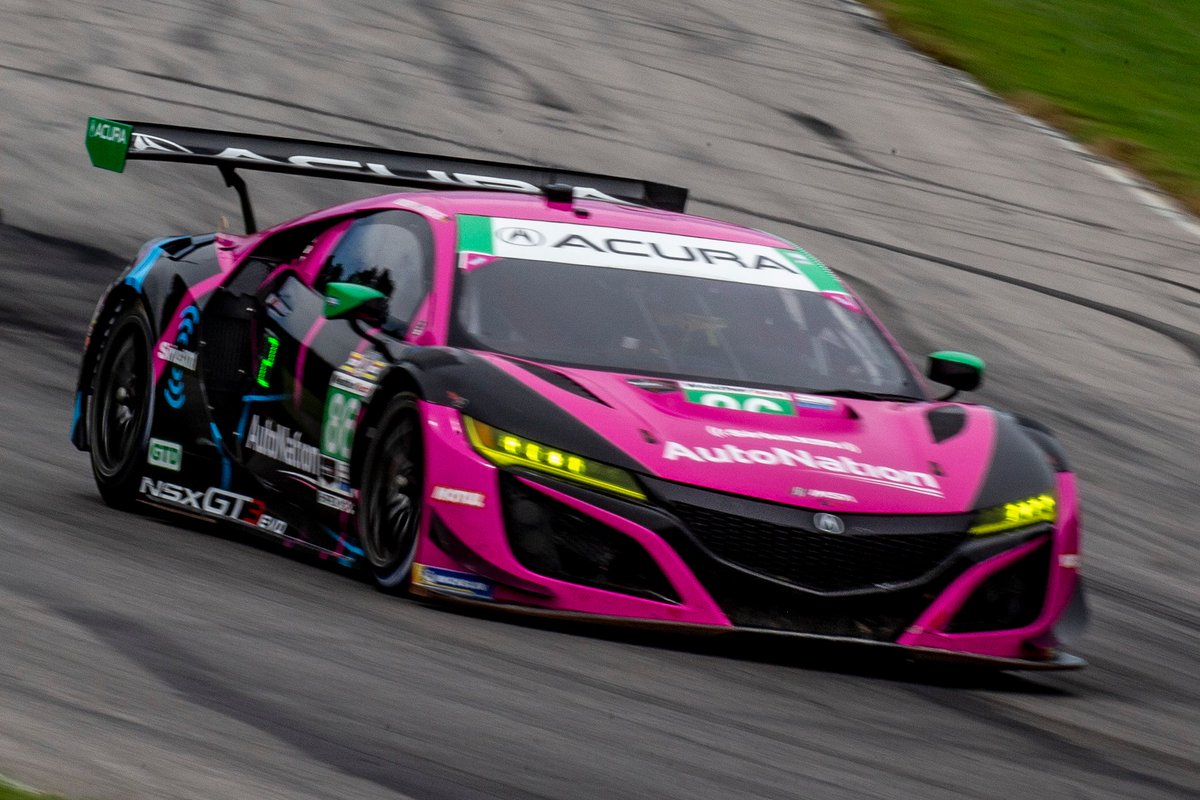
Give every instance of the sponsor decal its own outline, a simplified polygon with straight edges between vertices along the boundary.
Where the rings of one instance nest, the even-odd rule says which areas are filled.
[[[842,502],[856,503],[857,499],[853,496],[848,494],[837,492],[814,489],[806,489],[802,487],[792,487],[790,494],[793,496],[813,499],[830,500],[834,500]]]
[[[814,455],[804,449],[776,447],[769,449],[746,449],[730,444],[713,447],[689,447],[669,440],[665,444],[662,457],[669,461],[685,459],[701,463],[731,463],[786,467],[842,476],[846,478],[937,497],[944,496],[935,477],[926,473],[864,463],[845,456]]]
[[[354,493],[350,481],[350,466],[348,462],[327,456],[321,455],[319,483],[322,488],[330,492],[346,497],[353,497]]]
[[[833,410],[837,408],[837,400],[824,396],[796,393],[792,396],[796,406],[804,408],[823,410]]]
[[[279,424],[269,418],[262,422],[258,414],[254,414],[251,420],[246,441],[246,447],[262,455],[283,463],[292,468],[317,477],[320,473],[320,453],[317,447],[303,442],[301,433]]]
[[[174,343],[161,343],[158,353],[159,357],[171,364],[164,387],[164,399],[171,408],[178,410],[182,408],[186,400],[183,370],[186,364],[191,363],[186,369],[195,370],[195,353],[186,349],[198,335],[199,309],[193,304],[183,309],[180,314]],[[185,356],[181,358],[184,364],[177,363],[173,358],[180,358],[181,353],[192,356],[190,359]],[[163,345],[167,345],[168,349],[164,358]]]
[[[277,157],[264,156],[246,147],[226,146],[218,152],[201,154],[234,162],[249,162],[267,164],[289,164],[304,168],[333,169],[396,178],[413,178],[447,184],[485,188],[496,188],[531,194],[542,194],[540,187],[527,181],[492,175],[429,169],[424,170],[401,169],[397,173],[384,164],[350,158],[337,158],[299,153]],[[134,150],[155,150],[183,155],[195,152],[163,138],[134,132]],[[594,198],[616,202],[620,201],[592,187],[574,186],[575,197]],[[282,146],[287,143],[279,142],[271,146]]]
[[[439,485],[432,490],[431,499],[442,502],[481,508],[485,507],[485,494]]]
[[[196,351],[185,350],[176,345],[163,341],[159,346],[157,355],[160,360],[181,367],[190,371],[195,371],[198,355]]]
[[[331,377],[330,386],[365,399],[369,399],[377,385],[367,380],[336,371]]]
[[[147,454],[147,460],[150,465],[174,471],[180,471],[182,459],[182,447],[176,443],[151,437]]]
[[[464,253],[460,263],[460,269],[469,271],[486,265],[492,263],[497,260],[495,256],[475,253]]]
[[[321,487],[330,492],[352,498],[349,463],[353,450],[354,438],[361,413],[377,387],[377,382],[388,364],[373,353],[355,352],[331,376],[327,393],[322,424],[320,450],[321,458],[319,478]]]
[[[713,426],[706,426],[705,432],[717,438],[739,438],[765,440],[834,448],[856,453],[860,453],[861,449],[856,445],[850,442],[828,440],[788,434],[746,430]]]
[[[387,362],[376,358],[374,354],[366,354],[356,351],[351,353],[347,361],[339,367],[339,371],[354,377],[373,382],[377,382],[379,378],[387,367]]]
[[[799,248],[788,249],[699,237],[579,224],[498,218],[459,216],[460,250],[501,258],[517,258],[670,274],[695,276],[809,291],[845,291],[840,283],[820,262]]]
[[[328,507],[347,514],[354,514],[356,510],[353,500],[325,491],[318,491],[317,496],[317,503],[322,506]]]
[[[846,529],[844,521],[838,516],[831,514],[822,512],[814,515],[813,520],[814,526],[820,531],[829,534],[840,534],[844,533]]]
[[[168,139],[134,131],[133,136],[132,150],[140,152],[153,151],[183,155],[192,155],[193,151]]]
[[[530,247],[538,247],[546,244],[546,238],[544,234],[538,231],[523,227],[510,227],[497,230],[494,234],[498,240],[510,245]]]
[[[138,491],[152,500],[195,512],[203,515],[231,520],[250,527],[285,536],[288,525],[285,521],[265,514],[266,507],[263,501],[215,487],[210,487],[204,490],[197,490],[165,481],[143,477]]]
[[[732,409],[751,412],[781,415],[794,415],[795,411],[792,402],[792,396],[785,392],[781,392],[740,387],[735,387],[698,383],[680,382],[679,386],[682,390],[686,401],[706,406]]]
[[[88,121],[85,147],[94,166],[118,172],[123,172],[132,126],[126,124],[91,116]]]
[[[415,584],[444,592],[473,598],[490,600],[493,596],[493,582],[478,575],[419,564],[413,564],[413,580]]]
[[[128,125],[97,118],[90,118],[89,120],[87,136],[124,146],[128,143],[131,129]]]

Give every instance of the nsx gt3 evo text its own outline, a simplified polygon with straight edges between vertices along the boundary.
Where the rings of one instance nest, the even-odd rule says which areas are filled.
[[[1006,667],[1064,668],[1084,662],[1059,650],[1065,624],[1082,614],[1076,481],[1052,435],[1036,422],[986,407],[938,400],[858,296],[813,256],[773,234],[684,214],[685,189],[601,175],[331,144],[92,118],[86,143],[95,164],[120,171],[128,158],[216,165],[241,197],[249,233],[165,237],[149,242],[101,298],[90,327],[79,380],[71,441],[89,451],[99,491],[115,507],[140,503],[242,526],[368,569],[381,587],[529,610],[708,630],[749,629],[901,647],[918,656],[981,661]],[[422,188],[333,207],[257,232],[241,170],[267,170]],[[928,378],[959,391],[976,387],[984,365],[966,353],[931,355]]]

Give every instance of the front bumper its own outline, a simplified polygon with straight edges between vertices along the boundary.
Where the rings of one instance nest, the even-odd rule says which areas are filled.
[[[467,443],[455,410],[426,405],[429,485],[465,489],[488,499],[480,506],[433,502],[417,561],[436,570],[478,576],[487,591],[466,594],[437,580],[418,581],[414,591],[532,613],[710,632],[744,631],[899,649],[923,659],[964,660],[1010,669],[1069,669],[1083,662],[1058,652],[1054,626],[1077,589],[1078,535],[1073,477],[1059,475],[1060,522],[1018,533],[968,540],[966,517],[894,517],[861,515],[850,523],[851,535],[821,534],[811,527],[811,512],[656,480],[644,480],[652,505],[627,501],[521,470],[501,471],[477,456]]]

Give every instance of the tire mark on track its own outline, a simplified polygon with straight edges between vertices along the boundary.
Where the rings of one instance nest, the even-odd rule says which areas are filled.
[[[953,269],[1022,288],[1088,308],[1131,323],[1166,337],[1187,351],[1194,362],[1200,366],[1200,335],[1174,325],[1160,321],[1138,313],[1078,295],[1038,284],[1034,282],[1003,274],[950,259],[839,230],[791,219],[766,214],[708,198],[697,197],[695,201],[711,206],[823,234]]]
[[[988,723],[1008,730],[1034,745],[1041,752],[1054,754],[1056,764],[1069,763],[1086,773],[1098,774],[1137,786],[1139,790],[1154,787],[1184,798],[1195,798],[1196,788],[1165,778],[1154,772],[1119,763],[1109,755],[1114,751],[1123,753],[1134,763],[1144,763],[1147,759],[1169,763],[1187,773],[1195,774],[1196,763],[1132,741],[1043,716],[1010,706],[1002,706],[991,698],[948,690],[939,687],[911,686],[909,692],[925,701],[965,716],[986,718]],[[1079,740],[1086,737],[1106,742],[1105,750],[1088,745]]]
[[[550,798],[504,782],[502,775],[484,776],[431,760],[405,747],[406,742],[420,739],[419,730],[404,728],[404,720],[397,720],[385,731],[378,731],[372,750],[333,738],[335,733],[315,719],[306,718],[234,685],[234,680],[223,678],[223,670],[189,649],[132,618],[85,608],[57,608],[55,612],[90,632],[118,652],[136,662],[190,703],[239,721],[289,745],[313,759],[352,778],[369,781],[389,791],[424,800],[460,800],[508,797]]]
[[[526,84],[535,102],[544,107],[564,113],[574,113],[575,109],[562,97],[527,71],[483,47],[458,21],[455,14],[448,11],[434,0],[418,0],[414,7],[430,22],[431,26],[448,44],[450,63],[443,71],[446,82],[457,89],[464,99],[487,109],[495,109],[497,105],[487,88],[485,76],[489,64],[498,66],[514,74]]]
[[[1115,231],[1116,227],[1095,221],[1049,211],[1022,203],[932,180],[891,168],[878,162],[864,153],[849,136],[835,126],[819,118],[801,112],[782,109],[775,110],[823,139],[836,149],[872,168],[877,174],[888,175],[916,184],[946,190],[969,197],[1028,212],[1035,216],[1055,219],[1105,231]],[[790,152],[784,148],[771,148]]]
[[[220,94],[236,96],[287,107],[307,113],[399,133],[416,138],[450,144],[470,151],[512,159],[522,158],[518,154],[465,142],[431,133],[355,116],[340,114],[322,109],[253,93],[239,91],[182,78],[165,78],[161,75],[134,69],[123,69],[123,71],[212,91]],[[280,121],[276,118],[257,116],[204,104],[179,100],[154,94],[99,85],[93,81],[82,80],[0,63],[0,69],[39,78],[122,95],[152,100],[179,107],[198,109],[228,117],[266,123],[276,128],[280,128]],[[290,123],[283,126],[291,130],[323,136],[328,136],[328,129],[317,129]],[[378,146],[378,141],[342,136],[342,142]]]
[[[937,665],[906,664],[901,657],[879,661],[864,661],[859,650],[852,646],[843,650],[818,643],[767,637],[697,639],[686,635],[672,636],[638,630],[589,626],[587,635],[658,650],[697,655],[734,662],[760,663],[822,672],[831,671],[840,678],[884,681],[901,687],[913,684],[956,691],[985,690],[1015,695],[1066,696],[1063,691],[1023,676],[993,671],[947,672]],[[481,654],[477,661],[462,666],[463,670],[485,681],[498,675],[518,675],[512,666],[561,681],[562,686],[583,686],[642,706],[655,708],[712,726],[728,728],[747,735],[871,769],[879,766],[873,758],[830,746],[813,737],[800,738],[788,732],[732,716],[715,707],[687,705],[631,684],[506,652]],[[579,627],[553,619],[515,617],[484,607],[458,607],[440,605],[433,607],[447,614],[461,614],[511,625],[523,625],[571,636],[580,636]],[[768,676],[759,678],[764,691],[806,707],[815,705],[831,712],[837,705],[824,705],[800,683],[790,692]],[[891,772],[925,786],[960,794],[963,787],[940,782],[915,762],[910,767],[895,763],[888,765]],[[547,691],[558,687],[546,682]],[[441,651],[439,646],[430,645],[428,649]]]

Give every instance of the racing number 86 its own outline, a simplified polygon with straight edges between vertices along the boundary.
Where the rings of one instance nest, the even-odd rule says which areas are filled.
[[[353,439],[358,417],[362,405],[361,398],[331,389],[326,409],[322,437],[322,453],[344,461],[350,461]]]

